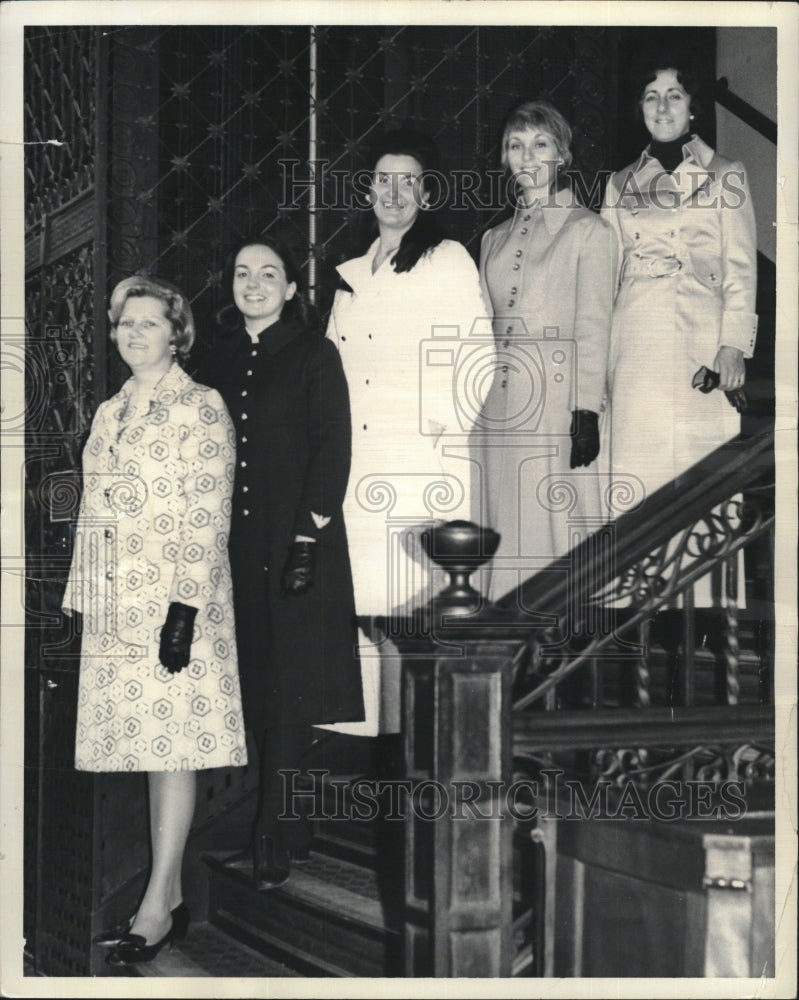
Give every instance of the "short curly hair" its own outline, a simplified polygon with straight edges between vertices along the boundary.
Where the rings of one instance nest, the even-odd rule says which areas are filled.
[[[703,83],[696,66],[691,58],[669,49],[663,49],[646,59],[641,59],[637,64],[634,82],[635,94],[635,113],[638,121],[643,121],[642,107],[644,95],[648,87],[657,77],[660,72],[674,70],[678,82],[684,89],[690,100],[690,111],[698,120],[702,116],[704,109],[704,102],[702,98]]]
[[[171,343],[175,346],[176,359],[182,364],[187,360],[195,339],[195,327],[192,310],[187,298],[177,287],[162,279],[138,275],[122,279],[111,292],[108,314],[111,325],[110,337],[113,342],[117,343],[117,327],[127,299],[134,297],[151,297],[163,302],[165,306],[165,315],[172,327]]]

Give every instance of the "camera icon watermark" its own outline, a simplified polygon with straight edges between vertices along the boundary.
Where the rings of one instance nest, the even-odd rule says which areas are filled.
[[[448,435],[514,433],[569,436],[569,421],[547,419],[548,414],[570,414],[575,407],[577,380],[577,344],[573,338],[561,337],[557,326],[543,326],[541,337],[531,337],[523,318],[502,320],[506,335],[485,332],[490,326],[487,320],[477,319],[467,337],[462,337],[458,326],[433,326],[432,336],[420,344],[420,403],[419,430],[422,435]]]

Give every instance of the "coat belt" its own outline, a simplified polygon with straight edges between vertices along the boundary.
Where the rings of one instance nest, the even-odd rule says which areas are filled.
[[[658,257],[645,257],[631,256],[625,261],[622,271],[622,280],[633,277],[643,277],[656,278],[672,276],[681,272],[686,274],[687,270],[683,261],[674,256]]]

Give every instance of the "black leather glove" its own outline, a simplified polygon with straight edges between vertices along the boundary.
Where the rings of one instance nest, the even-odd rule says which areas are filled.
[[[316,542],[295,541],[290,547],[288,557],[282,574],[282,588],[284,596],[290,595],[297,596],[304,594],[312,587],[314,580],[316,560]]]
[[[692,387],[705,394],[709,393],[719,386],[720,380],[720,374],[703,365],[694,375],[692,381]],[[725,391],[728,402],[740,413],[747,412],[749,405],[748,396],[743,388]]]
[[[598,414],[592,411],[584,410],[573,410],[572,415],[570,434],[572,443],[570,462],[570,468],[575,468],[579,466],[588,466],[597,458],[600,448],[598,422]]]
[[[197,612],[197,608],[176,602],[170,602],[166,619],[161,634],[159,650],[159,658],[161,663],[171,673],[177,673],[189,664],[194,622]]]

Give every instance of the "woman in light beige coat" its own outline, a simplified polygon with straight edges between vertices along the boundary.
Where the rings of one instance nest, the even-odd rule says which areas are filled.
[[[719,390],[739,390],[745,382],[745,358],[751,358],[755,345],[756,241],[754,214],[743,165],[717,154],[691,131],[694,86],[684,72],[669,67],[652,72],[640,96],[641,109],[653,141],[634,162],[609,178],[602,213],[617,234],[623,251],[614,315],[610,367],[612,415],[609,456],[614,476],[635,475],[647,496],[739,432],[740,416],[721,391],[698,392],[692,382],[702,367],[720,374]]]
[[[691,131],[699,108],[695,96],[698,84],[688,69],[667,61],[646,75],[638,98],[640,111],[653,140],[636,161],[609,178],[602,213],[617,234],[623,250],[614,312],[609,370],[610,415],[604,444],[613,481],[628,487],[638,503],[677,477],[740,432],[739,406],[745,379],[745,359],[753,357],[756,334],[756,235],[754,213],[743,164],[717,154]],[[720,573],[715,571],[698,582],[695,591],[696,606],[717,606],[724,600]],[[740,571],[738,602],[744,602],[743,575]]]
[[[485,299],[491,305],[499,369],[486,401],[481,433],[473,432],[482,479],[485,508],[473,517],[497,530],[502,538],[491,568],[490,597],[497,599],[568,552],[575,544],[602,523],[601,487],[596,462],[599,449],[599,418],[606,390],[606,370],[615,274],[616,239],[608,224],[578,203],[571,191],[557,188],[559,175],[571,162],[571,128],[556,109],[543,101],[521,104],[508,118],[502,141],[502,162],[514,180],[514,216],[483,235],[479,268]]]

